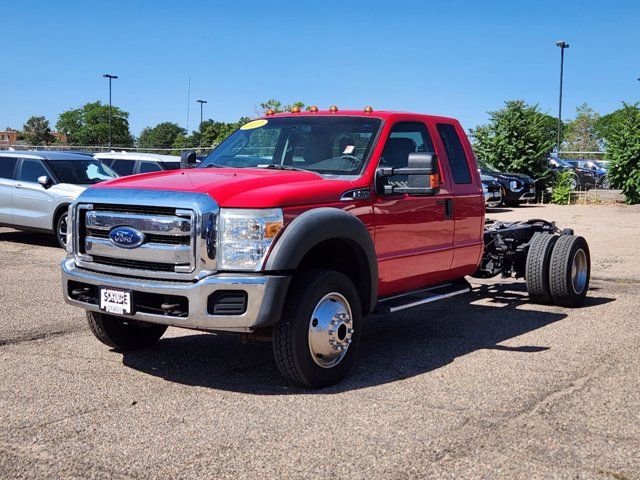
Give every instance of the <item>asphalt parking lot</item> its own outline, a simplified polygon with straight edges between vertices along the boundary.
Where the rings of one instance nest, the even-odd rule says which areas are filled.
[[[591,289],[587,306],[575,310],[528,304],[523,281],[474,281],[474,293],[391,317],[369,318],[358,362],[349,379],[336,387],[317,392],[287,387],[278,374],[268,343],[242,343],[234,338],[171,329],[154,349],[123,354],[111,351],[91,336],[81,311],[62,302],[59,281],[59,262],[64,255],[51,238],[0,228],[0,478],[328,478],[640,478],[640,256],[640,209],[633,206],[547,206],[493,211],[489,216],[500,219],[548,218],[575,229],[589,240],[593,260]]]

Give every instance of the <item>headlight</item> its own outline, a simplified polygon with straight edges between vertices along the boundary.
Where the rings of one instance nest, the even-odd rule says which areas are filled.
[[[484,194],[488,193],[488,187],[484,184],[482,184],[482,189],[483,193],[486,193]]]
[[[511,191],[517,191],[522,189],[522,185],[518,181],[514,180],[511,180],[509,183],[509,187]]]
[[[219,270],[242,270],[255,271],[260,270],[271,245],[276,236],[283,226],[283,218],[282,209],[221,209],[220,217]]]

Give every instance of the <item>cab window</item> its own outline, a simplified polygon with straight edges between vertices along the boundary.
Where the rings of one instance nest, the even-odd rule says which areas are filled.
[[[407,167],[409,154],[418,152],[433,153],[434,149],[433,142],[424,123],[416,122],[400,122],[393,126],[385,145],[380,161],[379,166],[384,167],[391,167],[398,168]],[[407,175],[395,175],[386,179],[387,183],[391,185],[407,186]]]
[[[23,181],[37,183],[39,177],[44,175],[48,176],[50,175],[46,169],[39,160],[29,159],[23,159],[18,179]]]
[[[453,182],[457,184],[468,184],[472,183],[472,178],[467,157],[460,139],[454,125],[448,124],[438,124],[437,129],[445,148],[451,171]]]

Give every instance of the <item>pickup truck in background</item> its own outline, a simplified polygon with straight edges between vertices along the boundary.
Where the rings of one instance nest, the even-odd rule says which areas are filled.
[[[363,317],[372,314],[388,314],[470,291],[466,276],[491,277],[498,275],[525,277],[531,301],[568,306],[580,305],[587,294],[590,272],[589,250],[585,240],[544,220],[506,223],[485,221],[485,202],[478,168],[465,132],[455,119],[437,116],[365,110],[339,111],[336,106],[325,112],[313,107],[309,111],[267,115],[242,126],[193,169],[150,173],[109,181],[86,190],[70,208],[68,254],[62,265],[63,296],[70,303],[86,309],[90,328],[99,340],[121,351],[154,345],[169,326],[215,332],[228,332],[270,339],[279,370],[289,381],[312,389],[331,385],[344,378],[354,362],[363,331]]]

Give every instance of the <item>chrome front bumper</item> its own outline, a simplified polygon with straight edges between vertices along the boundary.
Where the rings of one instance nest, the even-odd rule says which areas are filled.
[[[222,331],[251,332],[257,328],[274,325],[279,320],[290,278],[284,275],[236,274],[221,274],[211,275],[198,281],[184,282],[123,277],[78,268],[72,258],[67,258],[62,263],[62,281],[63,297],[67,303],[89,310],[101,312],[98,303],[79,300],[70,296],[70,292],[77,284],[98,287],[112,287],[133,291],[134,314],[130,315],[122,315],[120,317],[173,326],[210,331]],[[184,316],[175,316],[164,314],[135,311],[136,301],[136,294],[152,294],[185,297],[188,301],[188,313]],[[208,312],[208,297],[215,292],[228,290],[247,292],[246,312],[238,315],[215,315]],[[68,282],[74,282],[71,288]]]

